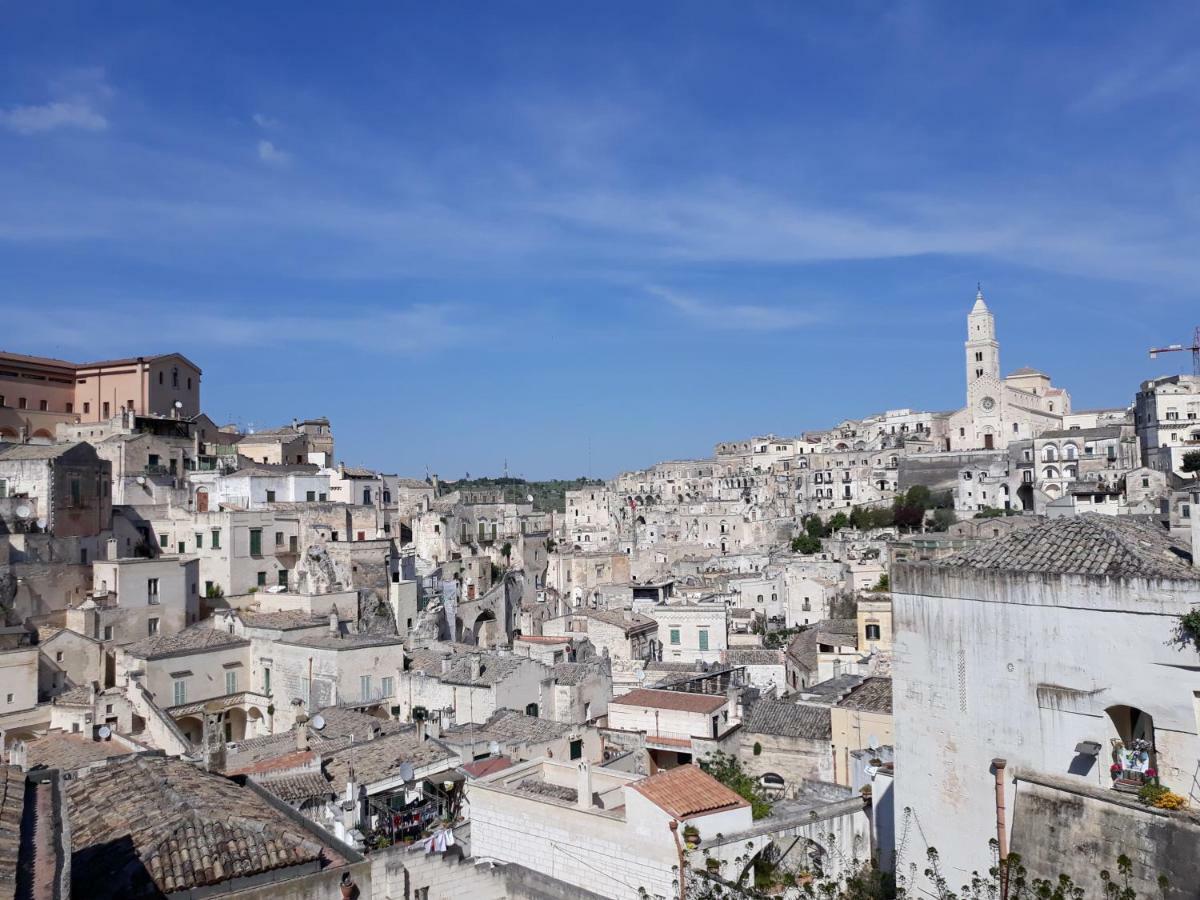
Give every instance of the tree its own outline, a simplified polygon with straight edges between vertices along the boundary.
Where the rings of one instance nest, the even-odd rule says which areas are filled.
[[[832,516],[828,524],[828,532],[832,533],[845,528],[849,526],[850,520],[845,513],[839,511]]]
[[[755,820],[763,818],[770,814],[772,805],[763,793],[756,779],[744,771],[737,757],[716,750],[699,761],[702,770],[749,802],[751,806],[752,816]]]
[[[1182,471],[1186,473],[1191,473],[1194,478],[1200,478],[1200,450],[1193,450],[1184,454],[1182,461]]]
[[[802,523],[809,536],[815,538],[819,538],[827,535],[824,525],[819,514],[812,513],[802,519]]]
[[[791,547],[792,551],[800,554],[809,555],[819,552],[822,547],[820,539],[813,536],[809,533],[805,533],[794,538],[791,543]]]
[[[945,531],[958,520],[953,508],[938,508],[934,510],[932,525],[933,530],[940,531]]]

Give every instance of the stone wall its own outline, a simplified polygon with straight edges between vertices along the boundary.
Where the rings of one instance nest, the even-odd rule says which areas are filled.
[[[1195,897],[1200,880],[1200,815],[1187,812],[1167,812],[1144,807],[1135,797],[1059,779],[1018,774],[1010,850],[1020,854],[1029,876],[1055,880],[1060,873],[1069,875],[1088,897],[1105,895],[1099,872],[1106,869],[1116,878],[1118,856],[1124,854],[1133,861],[1131,886],[1141,898],[1161,896],[1156,879],[1164,875],[1170,883],[1165,898]]]

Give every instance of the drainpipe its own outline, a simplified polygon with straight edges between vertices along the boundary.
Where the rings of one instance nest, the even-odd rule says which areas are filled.
[[[679,822],[673,818],[669,823],[669,830],[671,831],[676,848],[679,868],[679,900],[686,900],[686,869],[684,853],[684,849],[678,832],[679,828]]]
[[[995,796],[999,870],[1000,874],[1000,900],[1007,900],[1008,892],[1008,881],[1006,867],[1008,853],[1006,819],[1005,778],[1006,760],[1002,758],[997,758],[992,760],[992,765],[995,778]]]

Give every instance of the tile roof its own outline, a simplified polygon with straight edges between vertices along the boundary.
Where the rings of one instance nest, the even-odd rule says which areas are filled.
[[[609,701],[609,705],[635,706],[692,712],[711,713],[719,709],[729,701],[725,694],[699,694],[680,691],[645,689],[636,689]]]
[[[286,639],[280,642],[296,646],[310,647],[315,649],[346,650],[393,645],[401,646],[404,640],[395,635],[359,633],[340,634],[336,636],[325,633],[321,634],[305,635]]]
[[[459,768],[472,779],[479,779],[511,767],[514,761],[506,756],[495,756],[465,764]]]
[[[352,744],[327,756],[324,763],[326,776],[335,787],[345,788],[352,770],[356,781],[360,784],[367,785],[398,776],[401,764],[407,762],[417,769],[444,763],[447,769],[455,767],[460,760],[457,754],[433,740],[422,740],[413,728],[406,732],[380,737],[370,741]]]
[[[817,671],[818,664],[817,631],[813,626],[799,632],[789,643],[786,653],[797,665],[809,671]]]
[[[603,669],[599,663],[567,663],[554,664],[551,669],[556,684],[572,686],[584,684],[588,679],[603,676]]]
[[[253,610],[242,610],[236,614],[247,627],[268,629],[289,630],[305,628],[321,625],[329,625],[329,616],[309,612],[304,610],[282,610],[265,612]]]
[[[743,725],[745,732],[753,734],[765,734],[828,741],[831,737],[831,718],[829,707],[773,700],[760,700],[754,704]]]
[[[837,705],[842,708],[890,714],[892,713],[892,679],[888,677],[869,677],[858,687],[854,689],[842,700]]]
[[[57,459],[81,444],[77,442],[45,445],[31,444],[14,444],[0,445],[0,461],[40,460],[47,459]]]
[[[95,741],[80,734],[64,732],[49,732],[43,736],[26,742],[26,771],[36,768],[58,769],[66,771],[74,771],[111,758],[130,755],[135,752],[122,744],[110,741]]]
[[[626,634],[638,631],[647,630],[658,625],[656,620],[639,613],[633,613],[630,619],[625,619],[625,610],[587,610],[584,614],[587,618],[623,629]]]
[[[571,731],[575,726],[525,714],[520,711],[505,708],[497,710],[485,723],[457,725],[444,730],[441,738],[445,743],[457,746],[466,743],[495,740],[501,743],[524,742],[542,742],[557,739]]]
[[[1131,517],[1088,513],[1080,516],[1052,519],[1041,525],[1017,531],[950,557],[927,564],[934,567],[1053,574],[1069,574],[1119,578],[1124,577],[1159,578],[1193,581],[1200,580],[1200,569],[1192,568],[1190,548],[1178,543],[1161,527],[1136,521]]]
[[[89,685],[79,685],[54,697],[51,702],[56,706],[79,706],[92,707],[94,700],[92,691]]]
[[[157,635],[143,639],[123,649],[129,655],[148,660],[175,655],[242,646],[249,646],[250,641],[204,623],[199,623],[172,635]]]
[[[750,806],[746,800],[694,765],[682,765],[675,768],[659,772],[629,786],[675,818],[680,820],[702,815]]]
[[[864,677],[860,675],[850,674],[842,674],[817,683],[805,688],[801,688],[796,692],[804,696],[805,700],[828,703],[836,703],[842,699],[850,692],[863,683]]]
[[[252,791],[181,760],[155,756],[138,756],[108,765],[85,778],[69,782],[65,790],[71,825],[73,894],[95,898],[156,898],[299,864],[319,861],[325,849],[316,837],[278,811]]]
[[[24,773],[15,766],[0,766],[0,896],[11,897],[15,895],[21,840],[21,828],[24,815],[24,801],[26,782]]]
[[[506,656],[487,652],[454,654],[450,659],[449,671],[443,674],[442,665],[444,651],[432,650],[416,650],[411,655],[411,670],[423,670],[427,676],[436,678],[444,683],[472,686],[491,686],[503,681],[524,665],[531,663],[526,657]],[[471,657],[478,654],[480,661],[479,677],[473,677]]]
[[[285,802],[292,803],[335,796],[336,792],[328,781],[320,772],[313,771],[303,773],[257,778],[256,783],[262,788]]]
[[[408,729],[402,723],[378,718],[356,710],[337,706],[330,706],[319,710],[312,716],[320,715],[324,725],[319,731],[313,728],[310,720],[309,731],[317,740],[329,741],[353,735],[359,742],[370,737],[399,733]]]
[[[775,649],[743,648],[731,648],[725,652],[725,663],[734,666],[771,665],[784,665],[784,651]]]

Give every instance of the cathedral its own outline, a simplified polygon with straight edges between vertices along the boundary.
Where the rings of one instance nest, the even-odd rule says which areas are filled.
[[[980,289],[967,319],[968,331],[965,347],[966,406],[952,415],[949,422],[948,442],[950,450],[1003,449],[1010,441],[1032,438],[1044,432],[1062,428],[1064,416],[1070,413],[1070,396],[1065,390],[1052,386],[1049,375],[1029,367],[1020,368],[1005,377],[1000,376],[999,344],[996,338],[995,321]]]

